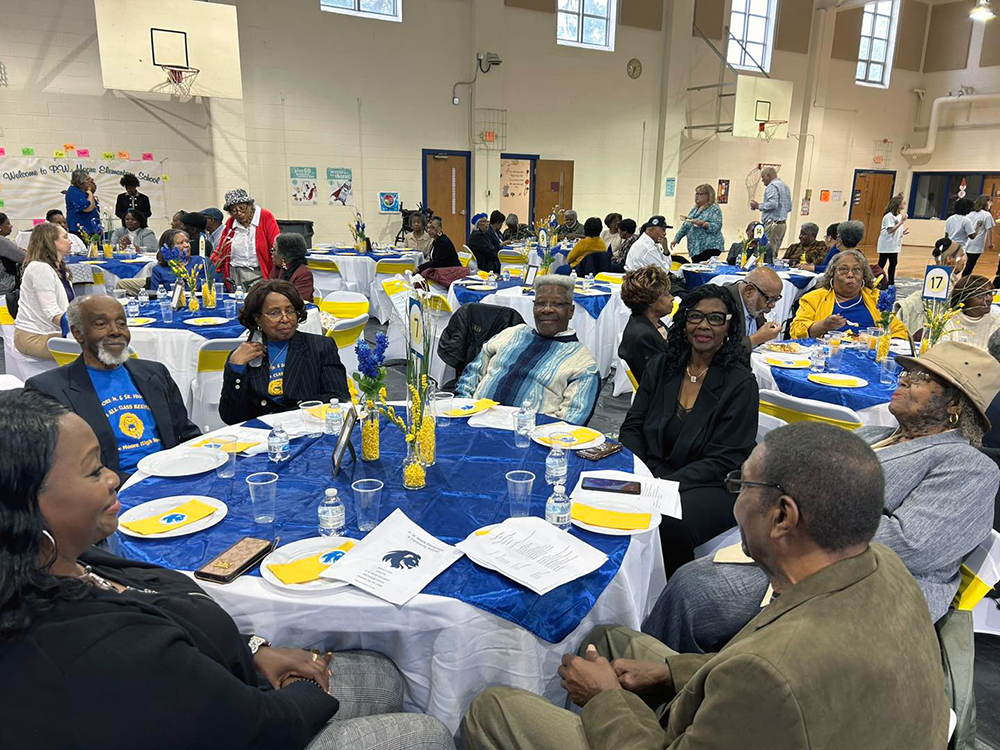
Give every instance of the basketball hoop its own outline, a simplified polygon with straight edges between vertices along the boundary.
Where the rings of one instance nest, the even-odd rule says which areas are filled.
[[[168,65],[160,65],[161,69],[166,73],[167,80],[165,85],[175,93],[182,96],[189,96],[194,81],[200,71],[198,68],[184,66]]]
[[[766,142],[770,142],[776,133],[779,127],[788,123],[788,120],[779,120],[774,120],[759,121],[758,125],[759,132],[758,134],[758,138],[763,138]]]

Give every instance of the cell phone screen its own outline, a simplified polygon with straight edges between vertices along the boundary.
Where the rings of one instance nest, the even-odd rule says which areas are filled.
[[[581,489],[626,494],[637,495],[641,494],[641,485],[637,481],[595,477],[585,477],[582,482]]]

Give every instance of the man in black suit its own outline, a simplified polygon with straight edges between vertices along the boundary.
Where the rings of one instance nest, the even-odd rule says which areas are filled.
[[[82,355],[72,363],[30,378],[25,387],[42,392],[58,400],[81,417],[91,426],[99,441],[104,465],[118,473],[123,479],[134,472],[140,458],[158,451],[171,448],[200,434],[199,430],[190,420],[175,382],[161,363],[129,358],[130,333],[124,308],[114,298],[102,295],[92,295],[75,299],[66,311],[71,332],[82,348]]]
[[[750,353],[756,346],[774,339],[779,335],[781,328],[779,323],[765,321],[765,315],[770,312],[781,298],[783,282],[776,272],[767,267],[759,267],[752,270],[743,281],[735,282],[724,287],[733,298],[739,311],[738,322],[748,362]]]

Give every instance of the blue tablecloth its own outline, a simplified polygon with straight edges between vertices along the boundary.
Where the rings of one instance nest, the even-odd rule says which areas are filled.
[[[191,313],[186,309],[173,311],[172,321],[164,323],[158,302],[154,301],[140,306],[140,317],[148,317],[155,318],[156,322],[142,326],[142,328],[153,328],[180,329],[189,330],[207,339],[238,338],[246,334],[246,328],[235,318],[229,319],[228,323],[209,326],[197,326],[188,324],[184,322],[193,318],[216,317],[225,317],[225,308],[220,299],[217,308],[211,309],[202,308],[196,313]],[[306,304],[307,310],[315,309],[314,305]],[[243,307],[240,301],[237,305],[237,310]],[[232,299],[231,295],[227,295],[227,299]]]
[[[684,280],[689,290],[711,282],[714,277],[720,275],[733,275],[743,273],[742,269],[733,265],[720,265],[711,270],[702,271],[683,269]],[[797,274],[793,271],[790,271],[788,280],[799,289],[804,289],[814,277],[811,275]],[[790,269],[778,268],[773,265],[769,267],[776,271],[785,272]]]
[[[771,373],[780,391],[789,395],[845,406],[856,411],[887,403],[896,389],[895,379],[891,385],[880,384],[880,365],[867,355],[853,350],[845,350],[841,364],[837,372],[861,377],[868,381],[868,385],[860,388],[842,388],[820,385],[807,380],[810,373],[809,369],[790,369],[771,367]]]
[[[388,255],[364,252],[366,253],[361,253],[354,251],[349,251],[344,249],[330,248],[328,252],[324,253],[313,250],[308,254],[318,259],[325,257],[337,258],[335,257],[367,257],[375,261],[384,260],[391,260],[395,261],[404,260],[405,256],[397,254],[392,254]]]
[[[496,293],[496,290],[485,290],[469,289],[466,285],[455,283],[453,286],[456,298],[461,305],[481,302],[486,297]],[[514,278],[507,281],[498,281],[497,289],[506,289],[523,286],[521,278]]]
[[[134,278],[144,269],[149,261],[130,263],[123,262],[121,259],[111,259],[109,260],[101,260],[97,263],[88,263],[88,265],[92,265],[100,268],[114,275],[120,279]],[[88,260],[85,256],[68,256],[66,260],[67,264],[71,266],[82,263]]]
[[[195,570],[244,536],[280,536],[282,545],[317,535],[317,508],[326,487],[337,487],[346,506],[347,536],[359,538],[351,482],[363,478],[378,478],[385,483],[379,513],[381,521],[398,507],[415,523],[445,542],[455,544],[480,527],[505,520],[509,514],[505,474],[514,469],[528,469],[535,474],[530,513],[542,517],[550,488],[544,481],[545,449],[533,443],[528,449],[516,449],[511,431],[470,428],[464,419],[437,431],[437,463],[427,470],[427,488],[410,492],[402,488],[401,465],[405,452],[401,431],[381,420],[381,460],[367,464],[360,459],[360,428],[352,438],[359,457],[356,463],[347,455],[339,476],[331,478],[330,459],[335,442],[329,436],[293,440],[291,460],[280,464],[270,463],[266,455],[238,458],[235,479],[218,479],[213,472],[182,478],[149,478],[121,493],[123,509],[160,497],[187,494],[208,495],[225,501],[230,511],[224,520],[210,529],[187,536],[163,540],[138,539],[117,534],[121,556],[183,570]],[[617,573],[628,548],[630,537],[601,535],[575,528],[570,532],[609,555],[601,569],[540,596],[493,571],[482,568],[463,557],[429,584],[423,593],[452,597],[516,623],[548,642],[559,642],[579,624]],[[279,473],[276,522],[269,526],[254,524],[245,477],[260,470]],[[571,455],[567,485],[574,486],[581,471],[596,468],[632,471],[634,457],[627,450],[596,463]]]

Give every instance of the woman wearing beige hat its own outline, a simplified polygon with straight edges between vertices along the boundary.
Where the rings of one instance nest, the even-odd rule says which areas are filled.
[[[931,619],[937,621],[946,614],[959,586],[961,561],[991,533],[995,497],[1000,483],[1000,468],[978,449],[985,431],[991,428],[985,410],[1000,391],[1000,363],[986,352],[968,344],[945,342],[931,348],[921,357],[896,357],[903,370],[888,409],[898,421],[898,427],[868,427],[857,432],[876,452],[885,477],[883,517],[873,541],[895,550],[925,594]],[[762,570],[750,564],[716,563],[709,555],[682,566],[669,580],[642,629],[679,652],[709,652],[720,648],[758,613],[769,582]],[[891,604],[887,604],[887,616],[891,616]]]

